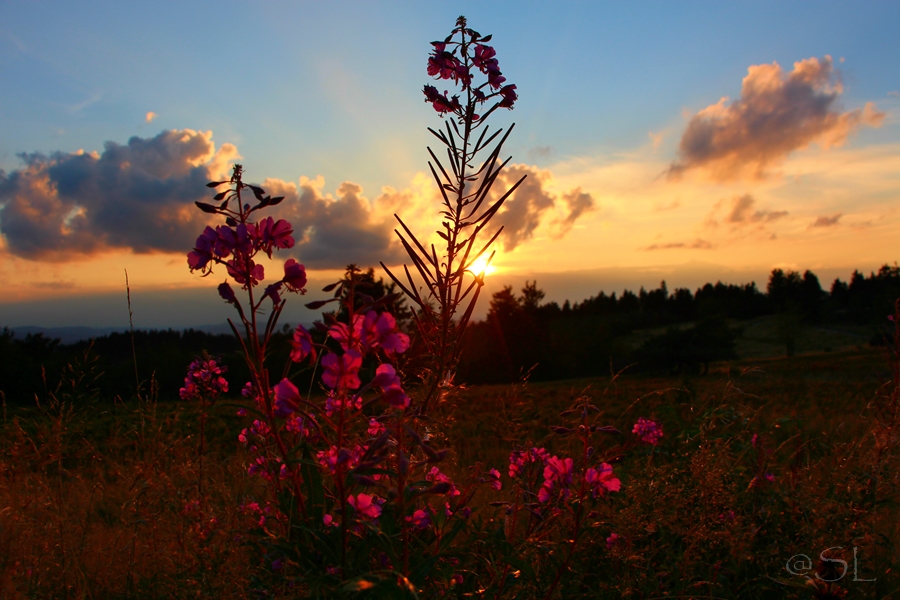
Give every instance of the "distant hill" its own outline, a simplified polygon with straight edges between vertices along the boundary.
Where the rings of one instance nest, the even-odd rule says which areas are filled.
[[[47,339],[59,339],[61,344],[67,345],[76,343],[80,341],[106,336],[112,333],[129,331],[127,327],[90,327],[80,326],[58,327],[23,326],[9,328],[15,333],[17,338],[23,338],[27,335],[41,334]],[[210,324],[189,328],[211,334],[232,334],[230,327],[226,322],[219,324]]]

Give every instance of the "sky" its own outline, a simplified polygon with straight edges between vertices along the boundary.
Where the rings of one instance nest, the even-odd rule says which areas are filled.
[[[299,243],[276,257],[305,263],[310,279],[306,298],[290,297],[284,319],[311,321],[301,304],[324,296],[320,287],[337,279],[346,263],[402,265],[405,257],[394,232],[396,213],[425,238],[439,226],[437,189],[428,171],[429,128],[444,125],[422,94],[423,84],[452,88],[425,73],[432,41],[444,39],[461,13],[480,34],[490,33],[502,73],[520,95],[513,110],[491,114],[491,127],[515,126],[503,151],[512,158],[497,186],[528,176],[494,221],[504,226],[486,292],[535,280],[550,301],[581,300],[598,293],[659,286],[695,288],[708,281],[764,285],[772,268],[815,271],[827,290],[834,278],[896,262],[900,249],[900,6],[898,2],[454,2],[224,2],[0,2],[0,279],[0,326],[122,326],[128,323],[124,277],[127,271],[136,328],[185,327],[221,322],[231,313],[215,292],[225,273],[203,278],[188,269],[186,255],[210,220],[192,204],[209,197],[205,182],[225,175],[236,161],[244,165],[246,179],[287,198],[274,214],[292,221]]]

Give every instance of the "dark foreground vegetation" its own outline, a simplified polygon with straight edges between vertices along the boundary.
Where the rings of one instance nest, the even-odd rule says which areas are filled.
[[[707,376],[649,377],[629,374],[558,382],[470,387],[447,400],[439,410],[451,446],[458,449],[440,467],[455,480],[466,479],[465,465],[480,463],[506,471],[511,446],[545,447],[553,454],[571,451],[572,439],[551,432],[575,398],[586,396],[602,411],[602,419],[626,434],[614,441],[628,458],[614,465],[623,487],[594,514],[571,569],[584,575],[560,591],[561,597],[614,598],[890,598],[899,585],[900,514],[898,510],[897,374],[877,349],[713,364]],[[207,422],[203,485],[198,495],[200,407],[196,402],[155,402],[151,396],[112,403],[102,401],[75,366],[65,387],[41,398],[40,406],[4,407],[0,451],[0,598],[119,598],[256,597],[254,583],[272,567],[256,544],[265,533],[265,517],[247,507],[260,490],[260,478],[247,476],[245,447],[236,440],[243,422],[225,401],[215,405]],[[505,491],[474,497],[472,517],[486,530],[503,524],[503,513],[487,503],[505,499]],[[639,416],[654,417],[665,432],[658,446],[642,445],[628,433]],[[447,597],[479,596],[462,584]],[[291,589],[269,590],[271,596],[293,597]],[[515,577],[527,577],[527,558]]]

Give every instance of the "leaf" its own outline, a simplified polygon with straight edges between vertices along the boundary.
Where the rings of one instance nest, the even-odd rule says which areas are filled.
[[[601,427],[596,427],[596,431],[604,433],[613,434],[617,434],[621,435],[620,431],[614,427],[610,426],[605,426]]]
[[[202,202],[196,201],[195,204],[204,212],[212,214],[216,214],[218,210],[215,206]]]
[[[252,185],[247,185],[252,191],[258,200],[263,200],[265,192],[261,187],[256,186]]]
[[[236,227],[237,225],[237,221],[233,218],[229,216],[230,217],[226,217],[226,224],[232,227]]]
[[[336,299],[332,298],[332,299],[316,301],[308,303],[304,306],[311,310],[316,310],[327,304],[336,300]]]

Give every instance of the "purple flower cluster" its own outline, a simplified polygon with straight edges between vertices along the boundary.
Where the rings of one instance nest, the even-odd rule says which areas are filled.
[[[427,61],[427,74],[437,79],[453,81],[467,93],[468,102],[464,107],[458,95],[449,96],[449,91],[439,92],[437,88],[431,85],[424,85],[425,98],[439,114],[453,113],[463,119],[470,113],[473,122],[481,118],[473,112],[476,103],[482,104],[492,99],[497,99],[495,107],[512,109],[517,98],[516,85],[510,84],[505,85],[506,79],[500,71],[495,49],[484,43],[490,40],[491,36],[482,37],[476,32],[465,27],[465,20],[460,20],[451,34],[446,40],[439,42],[432,42],[433,50]],[[476,86],[473,82],[473,74],[474,70],[486,76],[486,80]],[[459,33],[461,41],[452,40]]]
[[[180,397],[184,400],[194,400],[202,398],[213,400],[223,393],[228,393],[228,384],[222,375],[228,368],[218,364],[215,359],[205,357],[194,360],[189,366],[184,385],[180,390]]]
[[[663,435],[662,426],[652,420],[641,417],[634,426],[632,432],[643,442],[654,446],[658,445],[660,439]]]

